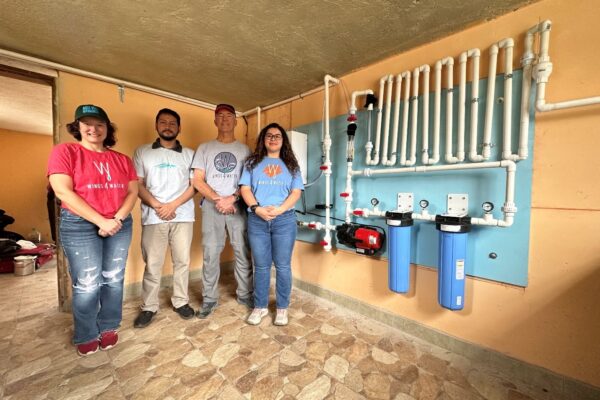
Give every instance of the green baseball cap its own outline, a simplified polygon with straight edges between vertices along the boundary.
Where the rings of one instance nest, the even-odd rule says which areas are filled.
[[[82,105],[78,106],[75,112],[75,120],[79,120],[80,118],[87,117],[94,117],[102,120],[108,123],[111,123],[105,111],[100,107],[93,105],[89,104],[87,105]]]

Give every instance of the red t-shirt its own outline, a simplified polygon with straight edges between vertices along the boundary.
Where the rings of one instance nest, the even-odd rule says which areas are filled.
[[[127,156],[112,150],[108,150],[104,152],[95,152],[87,149],[78,143],[64,143],[54,146],[49,159],[47,175],[58,174],[69,175],[73,181],[73,191],[94,209],[106,218],[112,218],[121,206],[126,198],[129,181],[137,181],[137,175],[131,159]],[[62,207],[70,210],[68,204],[62,201]]]

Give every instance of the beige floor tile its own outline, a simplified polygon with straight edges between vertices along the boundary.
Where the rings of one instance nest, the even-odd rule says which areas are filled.
[[[221,297],[218,308],[207,320],[182,320],[170,306],[170,289],[162,290],[160,297],[160,310],[150,325],[143,329],[133,329],[133,321],[139,312],[139,298],[124,303],[123,319],[118,346],[106,352],[100,351],[88,357],[79,357],[71,343],[72,327],[71,314],[57,312],[56,269],[50,265],[30,276],[18,277],[8,274],[0,276],[0,385],[0,397],[8,399],[163,399],[306,399],[350,400],[359,399],[456,399],[549,400],[557,398],[538,387],[508,381],[489,366],[474,365],[470,360],[295,289],[289,311],[290,323],[282,328],[273,325],[274,301],[270,303],[270,313],[259,326],[251,326],[244,322],[250,311],[235,301],[235,281],[231,272],[224,271],[221,280]],[[190,286],[190,304],[197,309],[201,302],[201,282],[192,282]]]

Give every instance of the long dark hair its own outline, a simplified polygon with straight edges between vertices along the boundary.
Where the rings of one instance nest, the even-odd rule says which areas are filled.
[[[299,167],[298,162],[294,154],[287,134],[283,127],[276,123],[270,123],[261,130],[257,142],[255,150],[246,160],[245,165],[248,170],[254,169],[267,155],[267,149],[265,145],[265,137],[269,129],[274,128],[278,129],[281,133],[283,142],[280,152],[280,158],[284,163],[291,174],[294,175],[299,172]]]
[[[107,122],[107,135],[103,142],[103,146],[108,148],[114,146],[117,141],[115,133],[117,128],[111,122]],[[68,131],[77,141],[81,141],[82,137],[81,133],[79,129],[79,120],[74,121],[66,125]]]

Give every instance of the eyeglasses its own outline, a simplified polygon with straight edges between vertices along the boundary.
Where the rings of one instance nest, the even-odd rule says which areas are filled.
[[[281,134],[274,134],[276,135],[267,134],[266,136],[265,134],[265,139],[271,141],[279,141],[283,138]]]

